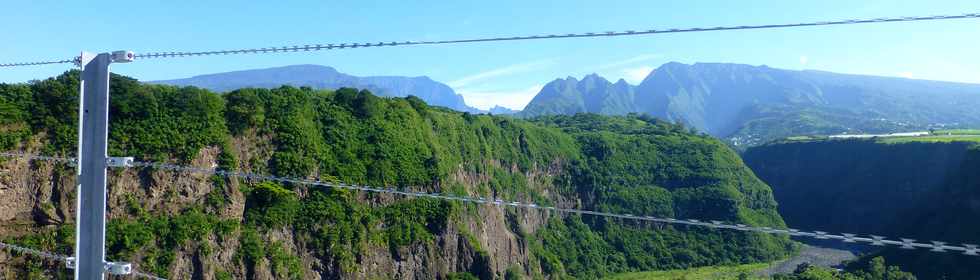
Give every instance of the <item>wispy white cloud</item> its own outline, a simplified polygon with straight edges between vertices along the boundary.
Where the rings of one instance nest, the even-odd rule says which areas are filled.
[[[915,78],[914,74],[912,72],[904,71],[905,72],[900,72],[896,74],[900,77],[902,77],[907,79],[911,79]]]
[[[468,105],[485,110],[497,105],[511,109],[520,110],[526,106],[543,87],[543,85],[535,85],[527,88],[506,90],[474,90],[460,89],[456,92],[463,95]]]
[[[605,64],[599,66],[597,70],[602,70],[621,67],[623,66],[627,66],[638,63],[648,61],[654,59],[659,58],[663,55],[657,54],[644,54],[621,60],[612,62]]]
[[[649,75],[655,68],[651,66],[639,66],[641,67],[626,68],[621,70],[621,72],[623,79],[630,83],[635,85],[639,83]]]
[[[456,89],[460,88],[473,83],[496,77],[517,74],[542,69],[554,63],[555,59],[547,59],[545,60],[541,60],[524,63],[510,65],[477,73],[449,82],[448,85]]]
[[[799,61],[801,65],[807,65],[809,61],[809,59],[808,57],[804,55],[799,57]]]

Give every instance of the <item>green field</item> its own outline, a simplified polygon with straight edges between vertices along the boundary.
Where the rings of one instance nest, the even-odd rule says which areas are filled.
[[[935,143],[962,142],[980,142],[980,135],[957,135],[937,135],[913,137],[892,137],[879,139],[878,142],[887,144],[906,143],[916,142]]]
[[[769,279],[757,275],[758,272],[769,267],[767,263],[758,263],[754,264],[750,264],[730,266],[713,266],[687,269],[683,270],[653,271],[623,273],[604,278],[608,280],[728,280],[751,279]],[[741,275],[748,278],[739,278]]]
[[[980,129],[952,129],[948,130],[937,130],[933,132],[933,134],[938,135],[943,135],[947,134],[956,135],[980,135]]]
[[[931,135],[923,136],[887,137],[867,138],[864,139],[875,139],[878,143],[889,144],[914,143],[938,143],[961,142],[976,142],[980,143],[980,129],[950,129],[948,130],[939,130],[933,131]],[[826,136],[810,135],[802,135],[788,137],[776,142],[779,143],[802,142],[807,142],[835,140]]]
[[[964,142],[980,142],[980,129],[950,129],[948,130],[940,130],[932,131],[932,135],[927,136],[907,137],[891,137],[879,139],[878,142],[888,144],[917,142],[932,143]]]

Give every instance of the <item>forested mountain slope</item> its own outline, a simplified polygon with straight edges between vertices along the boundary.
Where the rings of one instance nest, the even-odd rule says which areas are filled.
[[[220,94],[197,88],[142,84],[128,77],[112,76],[109,155],[286,176],[295,176],[413,190],[536,202],[543,205],[672,217],[721,220],[754,225],[783,226],[769,187],[754,176],[733,151],[713,138],[688,133],[680,127],[645,117],[555,116],[532,121],[457,112],[429,106],[418,98],[381,98],[359,90],[320,91],[307,88],[242,89]],[[469,204],[423,198],[411,199],[394,196],[154,170],[130,168],[110,170],[107,252],[111,260],[132,261],[139,269],[174,279],[339,279],[444,279],[472,277],[491,279],[525,275],[540,279],[595,278],[615,272],[765,261],[783,257],[794,247],[786,238],[736,231],[722,231]],[[0,159],[0,239],[69,255],[73,245],[74,169],[63,164]],[[28,84],[0,85],[0,149],[72,157],[76,146],[78,72]],[[39,260],[0,252],[0,265],[4,278],[67,277],[67,270]]]
[[[980,240],[980,227],[976,223],[980,218],[980,146],[969,142],[884,144],[873,140],[839,140],[835,141],[790,142],[771,144],[749,149],[743,155],[746,162],[758,176],[772,186],[781,213],[791,227],[853,233],[886,235],[892,238],[910,238],[926,242],[933,240],[974,244]],[[885,255],[888,261],[915,273],[922,279],[980,279],[980,266],[976,257],[914,250],[909,251],[891,248],[873,255]]]

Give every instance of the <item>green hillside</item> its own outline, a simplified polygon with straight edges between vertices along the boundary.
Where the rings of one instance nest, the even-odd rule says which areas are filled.
[[[689,133],[682,127],[640,116],[614,117],[587,115],[547,117],[530,121],[497,116],[473,115],[429,106],[417,98],[382,98],[354,89],[326,91],[307,88],[243,89],[221,95],[197,88],[142,84],[129,77],[112,76],[109,154],[190,165],[214,164],[222,168],[286,176],[314,177],[359,184],[536,202],[545,205],[649,215],[729,221],[753,225],[783,226],[769,187],[753,175],[733,151],[714,138]],[[178,278],[186,274],[222,279],[267,277],[280,278],[408,278],[423,279],[473,276],[484,279],[515,275],[554,279],[571,277],[589,279],[620,272],[769,261],[786,256],[794,247],[787,238],[735,231],[720,231],[583,216],[495,208],[429,199],[412,199],[339,190],[312,189],[299,185],[191,176],[147,169],[111,171],[108,254],[112,259],[132,261],[153,274]],[[0,85],[1,148],[71,156],[77,141],[77,71],[30,84]],[[28,226],[8,229],[2,239],[67,254],[71,249],[71,214],[73,185],[55,184],[57,196],[20,210],[38,215],[14,222]],[[64,271],[27,259],[28,269],[8,272],[19,278],[49,274],[64,276]],[[58,182],[69,180],[72,172],[67,166],[32,165]]]

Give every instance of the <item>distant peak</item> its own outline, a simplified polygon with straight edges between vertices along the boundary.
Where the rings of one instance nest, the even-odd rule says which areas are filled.
[[[603,81],[607,81],[605,78],[595,73],[594,73],[584,76],[582,81],[597,80]]]
[[[574,84],[579,82],[576,78],[569,76],[565,78],[557,78],[554,80],[548,83],[549,84]]]
[[[721,67],[736,68],[754,68],[773,69],[766,65],[753,65],[737,63],[730,63],[708,62],[697,62],[692,65],[693,67],[704,68],[717,68]]]
[[[310,69],[327,69],[331,70],[336,71],[336,69],[332,67],[328,66],[312,64],[299,64],[297,65],[290,65],[278,67],[268,68],[266,69],[287,68],[291,68]]]
[[[690,65],[674,61],[670,61],[672,62],[665,63],[658,67],[654,69],[655,70],[650,73],[652,74],[655,72],[662,70],[668,70],[679,71],[683,69],[689,69],[693,67],[693,65]],[[697,64],[696,62],[695,65]]]
[[[493,107],[486,111],[490,112],[488,113],[497,114],[513,114],[519,112],[519,110],[517,110],[505,107],[498,105],[494,105]]]

